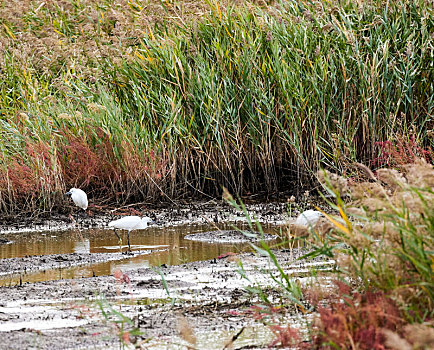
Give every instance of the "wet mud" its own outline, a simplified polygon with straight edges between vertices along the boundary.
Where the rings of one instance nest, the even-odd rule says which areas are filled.
[[[233,348],[265,349],[274,337],[268,326],[255,320],[251,307],[260,301],[257,296],[248,292],[248,287],[262,286],[269,300],[280,300],[279,287],[270,275],[277,276],[278,271],[269,258],[246,252],[232,251],[227,247],[213,252],[215,258],[174,265],[165,263],[155,266],[133,265],[130,269],[116,268],[104,276],[79,277],[31,283],[14,283],[0,288],[0,349],[78,349],[83,348],[106,349],[118,349],[122,341],[127,344],[127,348],[186,349],[186,333],[192,333],[197,341],[193,348],[202,349],[222,349],[235,337]],[[95,264],[101,261],[131,259],[120,252],[96,252],[90,244],[89,252],[73,252],[61,254],[22,256],[0,260],[0,275],[31,270],[61,270],[73,266]],[[236,222],[245,220],[244,216],[222,205],[213,208],[208,202],[182,209],[148,211],[156,222],[155,226],[160,229],[188,223],[206,223],[210,225],[227,221]],[[320,267],[327,271],[333,268],[334,262],[317,259],[308,261],[296,260],[307,252],[303,248],[274,250],[277,259],[285,272],[295,277],[300,284],[313,283],[309,276],[312,266]],[[285,204],[268,204],[248,207],[250,211],[260,222],[277,225],[289,220]],[[6,240],[10,242],[11,232],[47,232],[71,230],[71,224],[66,221],[55,224],[51,222],[31,227],[22,227],[18,224],[0,228]],[[97,218],[93,217],[84,220],[78,229],[83,230],[87,227],[105,227],[107,222],[116,216],[106,215]],[[306,315],[300,315],[295,308],[283,310],[279,317],[285,317],[288,324],[298,324],[306,322]],[[234,243],[241,237],[237,231],[225,230],[219,238]],[[156,250],[171,251],[177,248],[168,243],[168,248],[159,248],[133,252],[134,259],[142,254],[153,254]],[[208,231],[205,236],[212,234]]]
[[[158,250],[149,250],[143,251],[133,252],[129,254],[117,253],[84,253],[58,254],[38,256],[29,256],[20,258],[0,259],[0,277],[13,274],[24,274],[36,271],[41,271],[53,269],[65,269],[78,266],[86,265],[90,265],[102,262],[114,261],[130,259],[135,256],[151,254]]]
[[[158,269],[139,269],[125,273],[119,272],[112,276],[43,282],[11,287],[0,287],[0,331],[7,332],[7,338],[0,348],[20,348],[63,349],[86,347],[107,348],[116,348],[120,345],[119,319],[115,311],[130,319],[132,323],[124,325],[124,332],[137,327],[142,334],[129,340],[137,345],[147,340],[158,348],[166,349],[183,342],[179,332],[180,323],[186,323],[194,334],[211,336],[218,334],[218,341],[209,343],[205,338],[198,344],[200,349],[222,349],[229,338],[243,327],[252,328],[261,326],[249,311],[251,306],[259,300],[245,289],[249,286],[262,285],[270,300],[280,299],[276,284],[268,274],[276,271],[268,258],[256,256],[250,252],[237,255],[232,254],[222,258],[173,266],[163,266]],[[314,263],[326,270],[333,267],[333,262],[319,260],[303,263],[295,259],[305,253],[301,248],[288,251],[275,251],[276,257],[285,271],[296,277],[301,284],[310,283],[310,277],[305,277]],[[272,339],[266,338],[245,340],[251,348],[266,348]],[[298,315],[296,308],[283,311],[286,317],[296,323]],[[238,271],[241,261],[248,279],[242,279]]]
[[[124,208],[116,208],[101,210],[94,207],[90,207],[88,216],[79,216],[74,224],[69,216],[53,214],[50,218],[39,218],[17,217],[1,218],[0,223],[0,239],[2,233],[27,232],[41,232],[60,231],[74,229],[80,229],[101,228],[106,227],[110,221],[122,217],[122,215],[137,215],[141,214],[151,217],[154,221],[154,225],[161,227],[167,227],[188,224],[198,224],[202,223],[215,224],[226,222],[245,222],[247,218],[241,213],[222,201],[212,201],[186,204],[160,208],[153,208],[145,206],[139,206]],[[261,203],[259,204],[246,204],[247,209],[252,218],[256,218],[260,223],[283,223],[290,219],[287,203]],[[292,216],[297,216],[300,212],[296,209],[292,211]],[[74,208],[71,206],[71,212],[74,213]]]
[[[276,239],[279,237],[277,235],[267,234],[261,234],[260,232],[256,232],[248,230],[218,230],[214,231],[210,231],[187,235],[184,238],[189,240],[205,242],[216,243],[229,243],[227,242],[235,243],[258,242],[261,240],[269,241],[270,240]]]

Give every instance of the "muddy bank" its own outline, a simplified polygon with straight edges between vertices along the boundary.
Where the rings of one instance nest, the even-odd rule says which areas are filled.
[[[163,250],[159,249],[155,250],[138,251],[127,254],[121,253],[82,253],[60,254],[36,256],[29,256],[20,258],[0,259],[0,277],[5,275],[14,274],[24,274],[39,270],[62,269],[78,266],[95,264],[100,262],[115,261],[129,259],[136,256],[151,254]]]
[[[262,239],[266,241],[269,241],[277,238],[277,235],[265,234],[262,235],[260,232],[256,232],[248,230],[218,230],[214,231],[210,231],[187,235],[183,238],[190,240],[213,243],[244,243],[249,242],[251,243],[258,242]]]
[[[245,327],[246,338],[240,337],[233,347],[265,348],[273,340],[268,327],[255,321],[251,306],[258,301],[257,297],[246,291],[246,287],[262,286],[270,300],[280,299],[276,284],[270,277],[270,273],[275,275],[277,271],[268,258],[256,256],[250,253],[232,254],[223,258],[174,266],[163,266],[158,269],[139,269],[126,273],[118,272],[113,276],[44,282],[12,287],[0,287],[0,331],[7,332],[1,345],[1,349],[36,348],[44,349],[119,348],[119,313],[131,320],[131,325],[124,321],[125,332],[137,326],[141,334],[135,337],[131,336],[129,340],[137,345],[147,340],[147,346],[154,344],[156,348],[166,349],[175,344],[184,343],[179,334],[180,323],[186,325],[195,334],[198,342],[197,349],[222,349],[227,339]],[[300,284],[310,283],[312,278],[306,277],[312,266],[329,269],[333,266],[333,262],[319,259],[312,261],[294,261],[306,252],[300,248],[289,251],[275,251],[278,260],[285,272],[297,278]],[[287,317],[287,322],[295,324],[307,319],[297,313],[295,308],[283,309],[279,317]],[[241,261],[247,278],[242,278],[238,271]]]
[[[184,349],[185,340],[180,335],[180,328],[187,327],[197,340],[196,349],[222,349],[228,340],[242,330],[234,344],[234,348],[264,349],[274,338],[268,324],[258,322],[254,304],[260,301],[256,295],[246,291],[261,285],[270,301],[280,301],[281,295],[278,286],[270,274],[279,280],[279,273],[268,257],[257,257],[251,253],[236,253],[226,250],[227,254],[220,254],[213,259],[172,266],[163,264],[159,267],[134,266],[127,270],[112,270],[112,275],[58,280],[0,287],[0,331],[4,334],[0,349],[20,349],[27,348],[50,349],[77,349],[84,348],[107,349],[119,349],[120,337],[130,342],[130,347],[151,347],[155,349]],[[240,237],[237,231],[217,231],[219,222],[246,222],[245,216],[222,202],[206,202],[179,208],[150,209],[141,211],[155,220],[155,227],[163,228],[169,235],[173,227],[188,223],[205,223],[217,230],[203,234],[207,240],[236,242]],[[117,252],[91,253],[85,250],[77,253],[30,256],[0,260],[0,274],[27,273],[32,270],[61,270],[73,266],[94,264],[100,261],[119,260],[131,257]],[[123,214],[137,214],[115,209],[112,213],[96,213],[72,226],[67,217],[59,217],[30,225],[20,222],[0,225],[0,233],[4,234],[4,247],[14,237],[26,237],[25,232],[39,241],[43,237],[56,237],[62,234],[46,235],[41,231],[66,231],[62,235],[71,236],[67,230],[79,231],[87,239],[85,228],[106,227],[107,223]],[[275,251],[276,257],[286,273],[296,277],[301,285],[311,282],[310,273],[313,266],[329,270],[335,262],[317,259],[313,261],[296,261],[306,252],[302,249]],[[294,211],[289,216],[286,203],[247,204],[248,213],[262,223],[284,224],[299,212]],[[277,317],[289,324],[303,325],[308,318],[298,313],[296,308],[283,308]],[[170,251],[189,248],[178,246],[179,242],[168,247]],[[140,331],[138,335],[125,336],[125,332],[130,332],[136,328]],[[100,229],[102,236],[114,237],[112,232]],[[107,249],[107,243],[96,243],[92,247]],[[152,253],[156,250],[134,251],[135,255]],[[276,315],[272,315],[266,319],[272,324]],[[139,233],[135,233],[131,239],[138,239]]]
[[[134,206],[130,206],[126,208],[99,209],[92,207],[88,210],[89,214],[88,216],[81,215],[74,224],[68,215],[58,215],[54,214],[49,218],[13,217],[1,218],[0,223],[0,233],[24,232],[35,231],[33,232],[67,230],[76,228],[83,229],[107,227],[107,223],[124,215],[144,215],[149,216],[155,221],[154,225],[167,227],[171,226],[195,223],[213,223],[246,221],[244,214],[237,211],[232,207],[223,201],[207,201],[209,202],[192,203],[179,206],[174,206],[159,208],[153,208],[141,205]],[[293,216],[299,215],[299,210],[295,209],[289,215],[287,203],[264,203],[259,204],[246,204],[247,209],[252,218],[255,217],[259,222],[270,223],[283,223]]]

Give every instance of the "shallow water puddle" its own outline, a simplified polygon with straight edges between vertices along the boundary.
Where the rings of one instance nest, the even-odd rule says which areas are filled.
[[[150,227],[144,230],[132,232],[130,236],[131,247],[135,255],[130,256],[119,253],[126,250],[127,237],[126,232],[119,232],[122,239],[122,246],[112,230],[103,229],[79,230],[73,230],[58,232],[50,232],[3,234],[2,238],[12,242],[0,245],[0,259],[15,258],[25,258],[24,266],[17,268],[12,262],[10,268],[0,274],[0,285],[13,285],[21,283],[82,277],[109,275],[119,268],[123,271],[140,267],[155,266],[163,264],[169,265],[216,258],[224,253],[245,251],[251,247],[246,243],[213,243],[201,242],[184,239],[185,235],[202,232],[233,229],[231,224],[221,225],[187,225],[172,227]],[[39,271],[23,272],[11,274],[12,270],[23,270],[28,266],[36,266],[36,257],[38,257]],[[276,234],[279,230],[269,225],[263,229],[268,233]],[[90,255],[100,257],[98,262],[85,260],[89,253],[96,253]],[[56,253],[60,255],[53,258]]]
[[[0,332],[8,332],[17,330],[21,330],[30,329],[39,331],[44,330],[49,330],[61,328],[65,328],[83,326],[89,322],[85,320],[66,320],[63,318],[57,318],[59,319],[47,320],[43,321],[39,320],[20,322],[10,322],[6,324],[1,324],[0,328]]]

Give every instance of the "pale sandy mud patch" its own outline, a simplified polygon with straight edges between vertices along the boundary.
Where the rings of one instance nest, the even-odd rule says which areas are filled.
[[[244,230],[219,230],[215,231],[210,231],[198,233],[187,235],[183,238],[190,240],[203,242],[216,243],[239,243],[258,242],[262,240],[268,241],[279,238],[277,235],[265,234],[262,235],[261,233]]]
[[[43,270],[63,269],[86,265],[90,265],[102,262],[125,260],[130,259],[135,256],[148,255],[159,251],[163,251],[165,249],[148,249],[150,250],[134,251],[130,254],[116,253],[81,253],[59,254],[36,256],[31,256],[16,258],[0,259],[0,278],[10,275],[31,273],[31,272]]]
[[[270,273],[278,278],[278,272],[268,257],[258,257],[251,253],[244,253],[223,258],[172,266],[163,266],[158,269],[146,268],[118,274],[117,279],[112,276],[45,282],[24,285],[20,287],[0,287],[1,312],[0,325],[11,329],[5,333],[3,345],[7,348],[74,349],[82,347],[115,349],[119,347],[119,339],[116,329],[116,315],[109,310],[114,310],[129,318],[133,324],[124,327],[138,327],[143,334],[133,339],[137,344],[148,339],[166,350],[179,341],[178,325],[180,314],[185,318],[203,346],[197,345],[202,349],[222,349],[227,337],[245,327],[249,330],[259,326],[248,310],[259,299],[246,291],[246,287],[260,285],[271,300],[279,300],[281,295],[275,282],[269,277]],[[301,249],[289,251],[274,251],[279,262],[286,273],[297,278],[301,284],[312,283],[312,279],[309,275],[312,268],[316,267],[327,271],[333,268],[335,262],[318,258],[308,261],[295,261],[307,251]],[[30,328],[12,330],[10,323],[21,325],[31,322],[56,320],[60,318],[84,320],[88,323],[77,326],[37,330]],[[248,345],[252,348],[266,348],[271,340],[265,333],[266,329],[262,333],[258,331],[258,337],[245,340],[238,345],[234,342],[234,348]],[[296,308],[287,307],[283,314],[294,323],[298,323]],[[242,261],[247,279],[237,273]],[[216,338],[211,344],[205,342],[206,335]],[[20,312],[21,308],[27,310],[35,306],[32,312]],[[99,304],[108,316],[104,318]]]

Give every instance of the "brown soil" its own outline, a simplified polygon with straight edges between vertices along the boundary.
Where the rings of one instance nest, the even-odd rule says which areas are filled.
[[[13,287],[0,287],[0,329],[10,329],[0,347],[6,349],[20,348],[63,349],[92,347],[101,348],[117,348],[120,343],[119,317],[109,311],[111,307],[131,320],[131,326],[125,322],[124,332],[138,327],[141,334],[129,340],[138,344],[149,338],[152,343],[163,343],[167,345],[183,341],[179,331],[180,324],[187,323],[189,329],[196,335],[219,332],[226,335],[219,345],[202,343],[201,348],[222,349],[225,341],[242,328],[258,326],[252,306],[260,300],[244,288],[253,283],[241,278],[237,270],[241,260],[250,280],[261,284],[268,298],[278,298],[275,285],[265,271],[269,268],[269,259],[247,253],[236,256],[230,255],[224,258],[175,266],[163,266],[158,270],[142,269],[124,274],[120,272],[116,275],[82,279],[50,281]],[[287,250],[275,252],[280,263],[286,270],[297,269],[298,265],[290,266],[291,262],[305,252],[295,249],[291,253]],[[266,348],[268,343],[259,343],[253,338],[249,344],[250,348]],[[296,308],[283,309],[279,317],[285,315],[290,318],[296,313]],[[301,283],[306,271],[299,270]]]
[[[255,256],[251,253],[236,254],[231,253],[216,259],[173,266],[162,265],[158,268],[138,268],[125,273],[118,271],[112,276],[104,276],[32,283],[26,283],[20,286],[0,287],[0,349],[67,349],[90,348],[100,349],[119,348],[122,340],[137,347],[158,349],[177,348],[174,344],[186,344],[186,340],[196,339],[196,344],[190,348],[205,349],[223,349],[229,340],[241,332],[232,345],[234,349],[249,348],[266,348],[273,338],[269,325],[283,320],[287,324],[300,324],[296,321],[297,307],[285,307],[275,315],[263,316],[254,305],[263,303],[257,295],[248,291],[249,287],[260,286],[268,299],[280,303],[282,296],[276,283],[270,276],[278,277],[278,272],[268,257]],[[30,266],[34,269],[46,269],[58,267],[60,263],[66,266],[109,259],[122,259],[123,255],[119,253],[102,254],[65,254],[0,260],[0,272],[22,271]],[[243,217],[227,208],[214,205],[201,204],[182,209],[151,211],[145,214],[152,216],[158,225],[174,225],[187,222],[228,220]],[[273,251],[282,268],[296,277],[300,283],[309,283],[310,264],[318,264],[329,270],[334,263],[329,261],[294,261],[307,252],[302,249]],[[280,222],[286,219],[286,204],[267,204],[248,207],[251,212],[264,222]],[[110,217],[85,219],[84,226],[104,225]],[[57,225],[50,223],[54,230],[70,224],[66,221]],[[241,265],[245,270],[245,279],[239,271]],[[48,224],[42,223],[40,227],[46,229]],[[138,334],[134,335],[133,329],[138,329]]]

